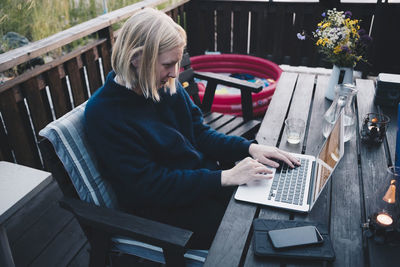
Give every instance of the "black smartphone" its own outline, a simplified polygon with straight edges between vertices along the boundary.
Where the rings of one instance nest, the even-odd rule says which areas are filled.
[[[323,241],[323,237],[315,226],[304,226],[300,227],[288,228],[276,230],[269,230],[268,234],[274,248],[285,248],[297,246],[301,246],[315,244],[321,244]]]

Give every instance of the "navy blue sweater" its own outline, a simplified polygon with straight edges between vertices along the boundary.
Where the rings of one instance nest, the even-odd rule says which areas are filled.
[[[85,124],[91,147],[93,148],[99,161],[102,174],[109,180],[116,193],[120,206],[129,210],[141,207],[169,208],[188,206],[204,195],[217,193],[221,188],[221,171],[217,169],[216,161],[220,159],[236,161],[248,156],[248,149],[251,142],[243,138],[224,135],[215,131],[203,123],[201,111],[191,100],[181,85],[177,83],[177,93],[172,95],[164,92],[160,93],[161,101],[157,102],[147,99],[114,82],[115,72],[109,72],[105,83],[88,101],[85,112]]]

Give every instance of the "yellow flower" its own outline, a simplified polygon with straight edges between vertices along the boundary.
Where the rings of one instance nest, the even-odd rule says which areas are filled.
[[[326,12],[323,19],[318,23],[318,27],[313,34],[315,44],[320,52],[329,59],[332,63],[345,66],[355,66],[358,61],[363,61],[364,57],[360,55],[365,51],[365,46],[359,45],[360,39],[359,30],[361,29],[359,24],[361,20],[349,18],[351,17],[344,16],[345,12],[334,9]]]
[[[325,28],[330,26],[332,24],[329,22],[327,22],[323,24],[322,28],[325,29]]]
[[[341,48],[339,45],[335,47],[333,51],[335,53],[333,54],[337,54],[340,53],[342,49]]]

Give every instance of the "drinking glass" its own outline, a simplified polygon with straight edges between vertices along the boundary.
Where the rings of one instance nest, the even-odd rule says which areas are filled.
[[[285,121],[286,128],[285,129],[287,138],[287,142],[291,143],[292,144],[296,144],[300,143],[301,140],[304,132],[305,126],[305,121],[299,118],[287,118]]]

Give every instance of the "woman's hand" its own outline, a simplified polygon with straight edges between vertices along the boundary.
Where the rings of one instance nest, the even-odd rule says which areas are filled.
[[[240,162],[234,167],[231,169],[222,171],[221,176],[221,185],[224,186],[239,185],[247,183],[253,180],[268,179],[272,178],[270,174],[274,172],[270,169],[256,160],[249,157],[247,157]]]
[[[259,161],[259,162],[275,168],[279,167],[279,164],[275,161],[274,161],[270,159],[275,159],[280,160],[284,162],[294,169],[295,165],[300,166],[300,161],[295,157],[290,154],[275,147],[257,144],[251,144],[249,148],[249,153],[254,159]]]

